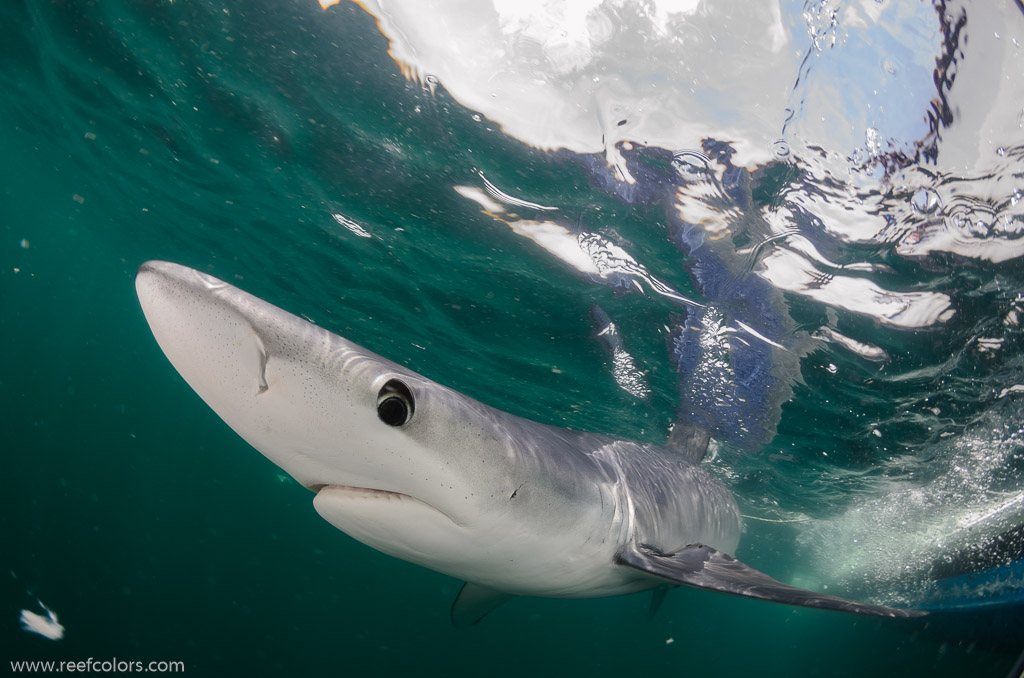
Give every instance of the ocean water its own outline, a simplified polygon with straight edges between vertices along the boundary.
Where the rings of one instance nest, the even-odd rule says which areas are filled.
[[[524,3],[421,4],[281,2],[9,0],[1,5],[0,259],[3,590],[0,629],[4,661],[176,661],[193,675],[599,675],[702,671],[733,675],[1007,675],[1023,648],[1020,563],[1024,502],[1022,335],[1024,316],[1024,8],[1015,1],[815,0],[775,3],[580,3],[568,9]],[[462,582],[374,552],[317,517],[309,493],[238,438],[181,380],[154,342],[134,296],[133,273],[148,259],[166,259],[206,271],[490,405],[549,424],[661,443],[680,408],[718,426],[721,412],[740,414],[738,430],[721,429],[705,463],[733,490],[747,519],[737,557],[785,581],[860,599],[932,609],[924,620],[889,621],[754,602],[688,589],[674,590],[652,620],[645,595],[589,600],[514,599],[468,631],[450,628],[449,607]],[[673,342],[686,318],[699,317],[737,361],[747,349],[771,374],[741,393],[727,390],[738,373],[700,358],[689,372]],[[21,629],[20,612],[51,609],[64,626],[60,641]],[[595,336],[595,304],[615,323],[622,344],[611,349]]]

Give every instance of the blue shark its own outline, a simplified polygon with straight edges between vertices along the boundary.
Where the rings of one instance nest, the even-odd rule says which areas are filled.
[[[136,288],[141,307],[160,348],[187,383],[235,432],[314,495],[313,504],[319,515],[350,536],[382,552],[466,581],[450,612],[456,627],[476,623],[496,606],[514,596],[589,598],[654,590],[656,602],[667,587],[682,585],[786,604],[886,617],[913,617],[923,613],[848,600],[787,585],[733,558],[741,532],[741,516],[732,493],[701,465],[710,434],[700,426],[677,424],[664,446],[553,427],[502,412],[437,383],[214,277],[174,263],[149,261],[138,270]]]

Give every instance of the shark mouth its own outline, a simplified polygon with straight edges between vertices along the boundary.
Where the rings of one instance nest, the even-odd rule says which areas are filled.
[[[365,495],[371,497],[402,499],[411,499],[414,501],[421,501],[412,496],[388,490],[375,490],[372,488],[357,488],[353,485],[315,484],[317,485],[309,485],[309,489],[318,494],[323,490],[338,490],[347,494],[360,495]]]
[[[376,496],[382,498],[386,498],[407,499],[417,501],[421,501],[414,497],[403,493],[385,490],[344,485],[328,484],[314,484],[305,486],[316,494],[323,490],[336,490],[351,494],[359,494],[367,496]]]
[[[391,500],[414,502],[443,515],[454,523],[456,522],[450,515],[431,504],[414,496],[399,492],[372,488],[333,484],[313,484],[306,487],[318,495],[325,490],[336,496],[340,494],[350,499]]]

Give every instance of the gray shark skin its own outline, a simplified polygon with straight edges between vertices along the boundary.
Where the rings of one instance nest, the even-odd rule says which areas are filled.
[[[740,514],[731,492],[698,465],[705,449],[664,447],[544,425],[499,411],[436,383],[211,276],[180,265],[152,260],[140,266],[135,285],[144,314],[159,345],[186,382],[236,433],[314,494],[313,506],[324,519],[356,539],[388,554],[467,581],[452,609],[452,620],[458,627],[475,623],[496,605],[515,595],[575,598],[615,595],[653,589],[680,584],[784,603],[887,617],[916,617],[920,612],[859,603],[788,586],[732,558],[740,533]],[[689,445],[706,446],[706,436],[678,436]]]

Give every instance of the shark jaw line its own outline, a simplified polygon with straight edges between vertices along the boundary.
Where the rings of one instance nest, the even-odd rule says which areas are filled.
[[[450,515],[434,506],[411,495],[400,492],[373,488],[334,484],[313,484],[306,487],[317,495],[324,491],[330,491],[335,494],[339,493],[352,499],[371,499],[392,500],[412,502],[427,508],[443,516],[455,525],[460,525]]]

